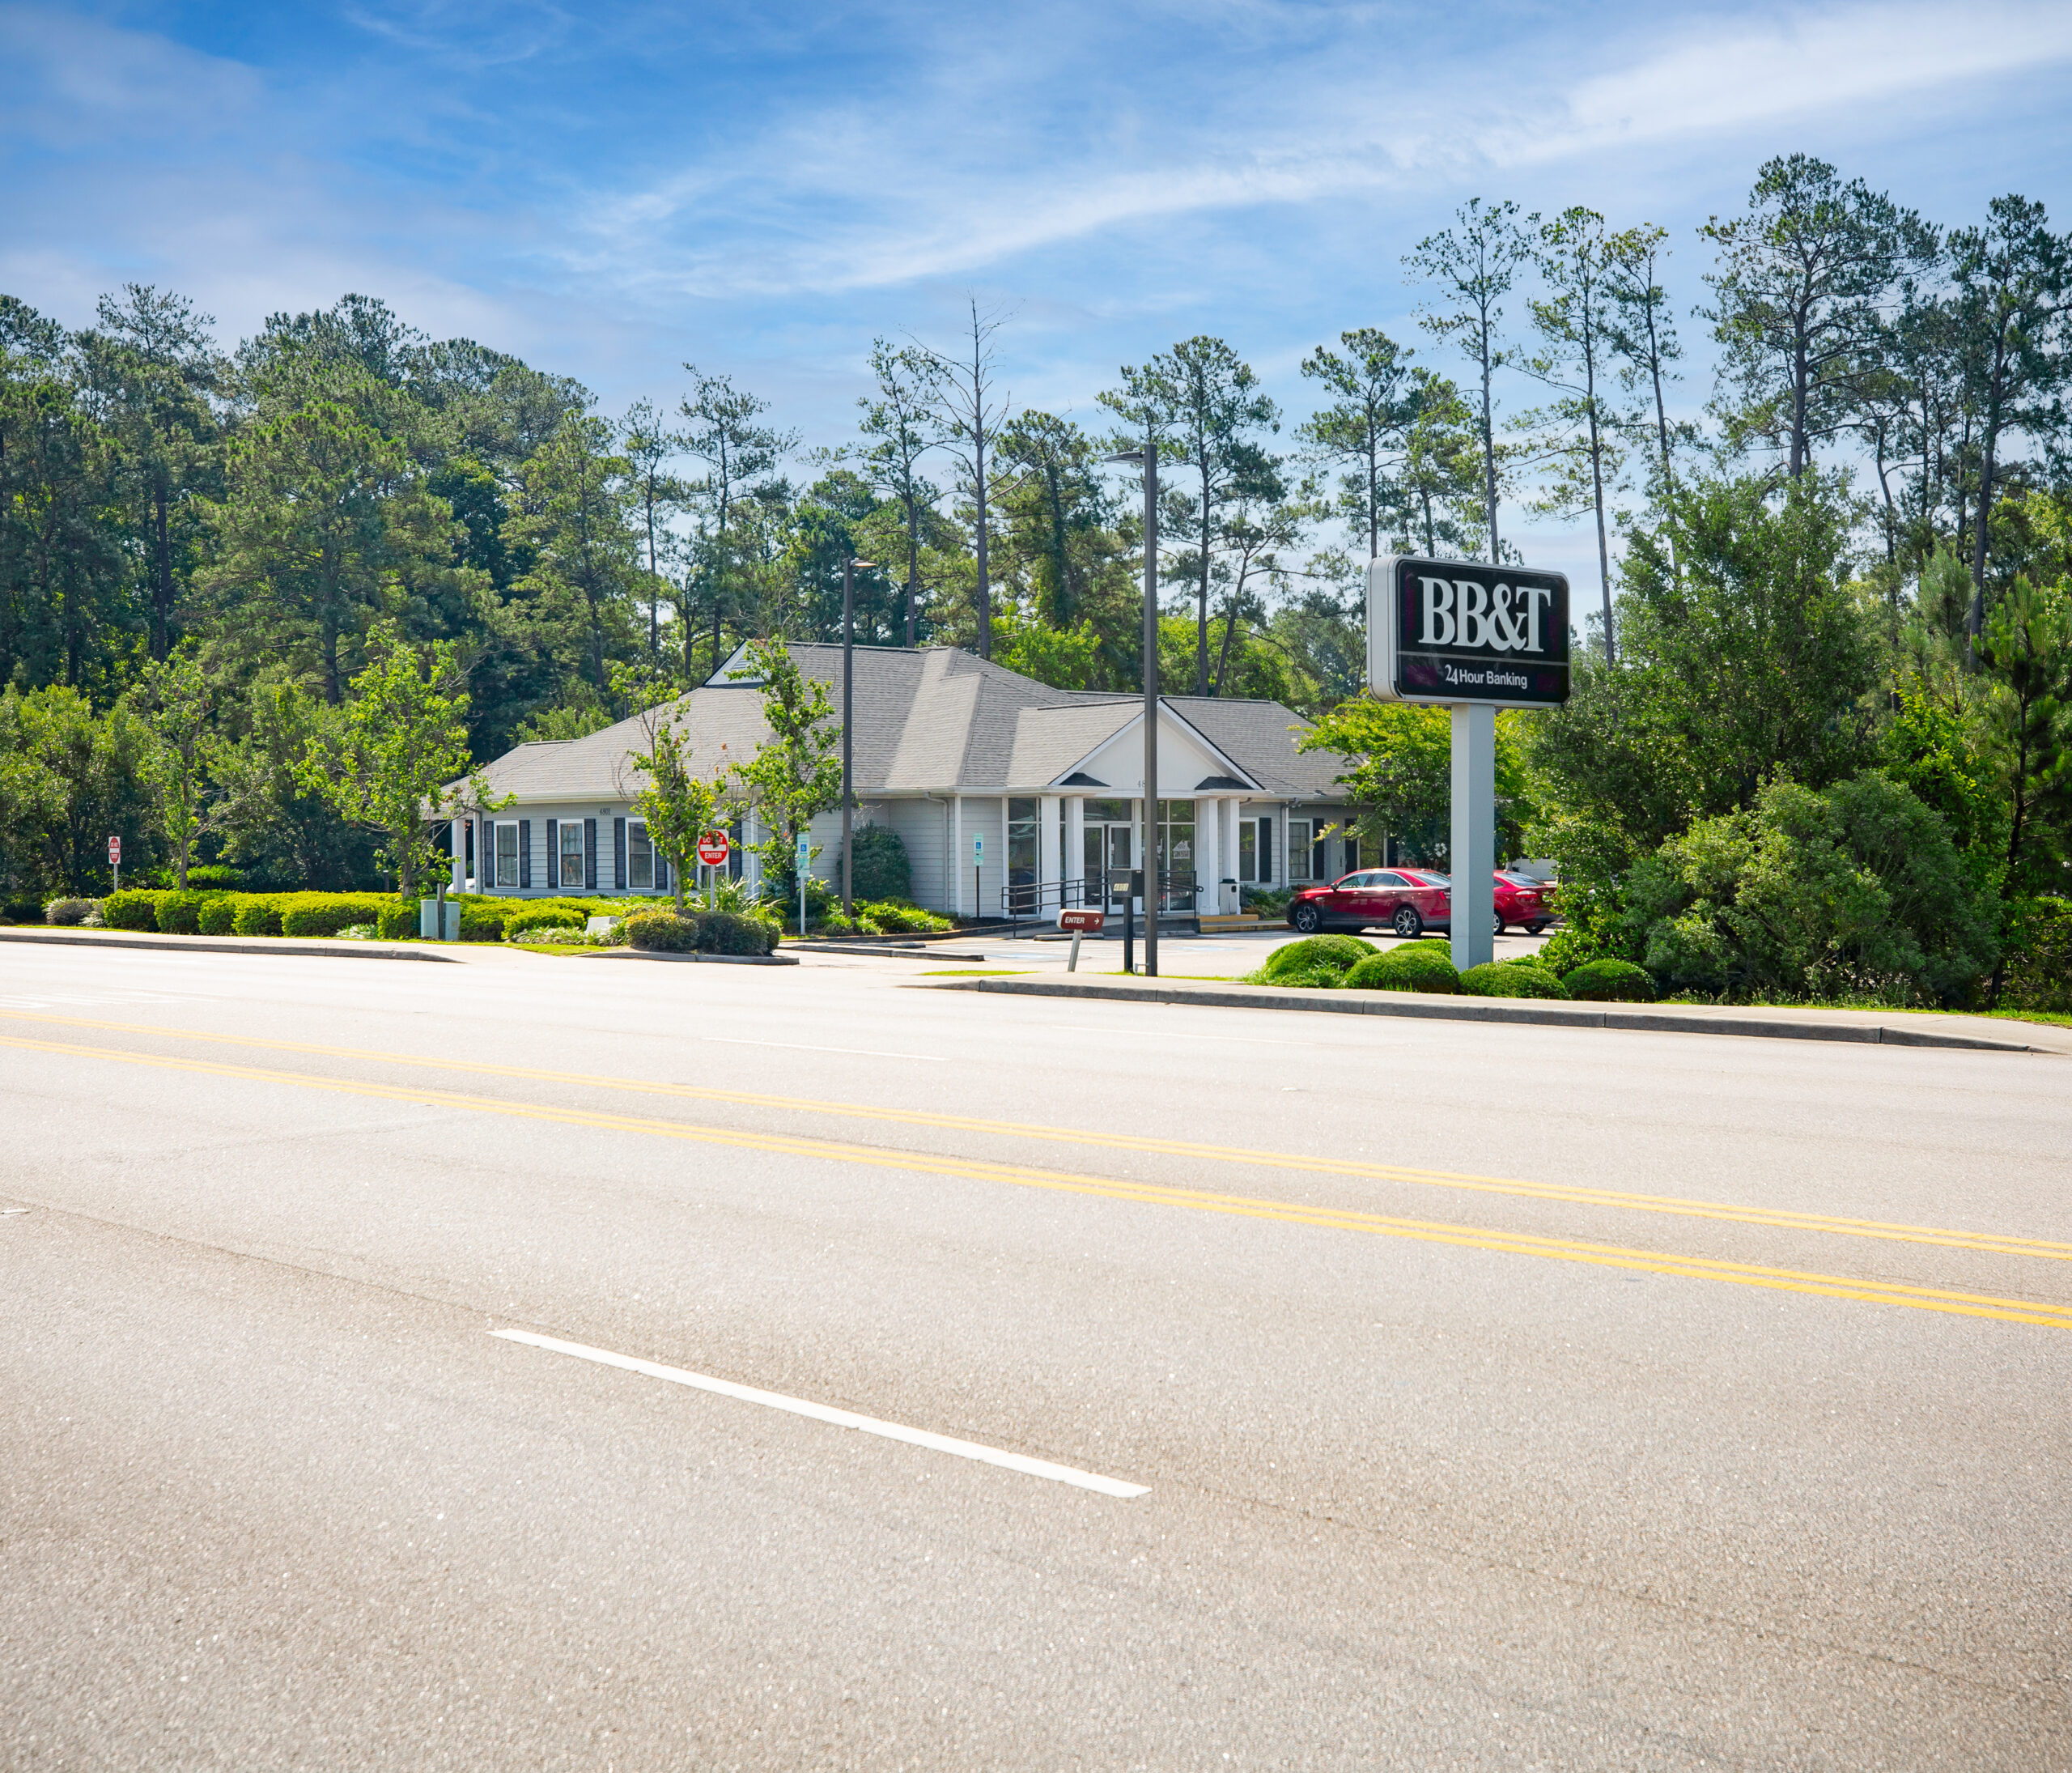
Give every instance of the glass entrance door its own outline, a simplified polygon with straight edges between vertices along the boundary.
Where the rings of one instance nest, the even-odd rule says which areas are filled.
[[[1124,908],[1125,894],[1110,891],[1110,879],[1114,872],[1132,869],[1134,847],[1130,803],[1126,801],[1089,800],[1085,809],[1083,844],[1086,905],[1119,915]]]

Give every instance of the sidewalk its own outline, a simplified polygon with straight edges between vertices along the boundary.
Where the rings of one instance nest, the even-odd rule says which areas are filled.
[[[242,938],[121,932],[62,927],[43,928],[11,926],[0,929],[0,942],[90,948],[138,949],[197,952],[334,956],[452,963],[455,956],[435,951],[438,944],[403,945],[373,941],[325,938]]]
[[[2072,1028],[1973,1017],[1785,1006],[1661,1006],[1580,1003],[1335,989],[1294,989],[1180,979],[1151,980],[1053,976],[968,978],[943,981],[928,989],[1301,1012],[1818,1040],[2072,1056]]]

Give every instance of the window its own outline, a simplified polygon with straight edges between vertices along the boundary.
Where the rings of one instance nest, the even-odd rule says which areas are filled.
[[[1312,822],[1306,819],[1291,819],[1289,823],[1289,877],[1291,882],[1307,882],[1317,878],[1318,870],[1313,861]]]
[[[1348,871],[1358,869],[1361,865],[1361,848],[1358,839],[1348,831],[1343,839],[1344,866]]]
[[[584,883],[584,827],[580,820],[563,820],[559,825],[559,881],[563,889],[581,890]]]
[[[1030,915],[1039,908],[1038,843],[1040,801],[1033,797],[1013,797],[1008,801],[1007,846],[1007,880],[1010,892],[1009,910],[1021,915]]]
[[[1241,885],[1271,885],[1273,878],[1272,820],[1271,817],[1243,818],[1238,825],[1238,878]]]
[[[1160,832],[1158,863],[1161,880],[1161,910],[1187,910],[1194,908],[1196,882],[1195,870],[1195,801],[1188,800],[1161,800],[1158,804]]]
[[[630,821],[627,828],[629,889],[637,891],[652,891],[656,886],[653,849],[645,821]]]
[[[520,856],[519,826],[515,823],[500,823],[495,827],[495,885],[499,888],[516,888],[520,884]]]

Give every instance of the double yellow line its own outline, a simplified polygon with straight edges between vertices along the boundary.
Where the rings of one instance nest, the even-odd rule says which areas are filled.
[[[2051,1327],[2072,1329],[2072,1306],[1641,1249],[1582,1239],[1491,1230],[1367,1212],[1039,1169],[1027,1166],[524,1102],[420,1086],[390,1084],[2,1035],[0,1045],[45,1053],[775,1154],[1008,1184],[1270,1221]],[[19,1013],[2,1013],[8,1019],[42,1021],[141,1034],[576,1083],[1004,1133],[1024,1131],[1011,1124],[911,1112],[801,1102],[777,1097],[385,1054],[376,1052]],[[1034,1127],[1029,1135],[1399,1179],[1460,1183],[1479,1180],[1228,1150]],[[1769,1215],[1596,1191],[1548,1189],[1491,1182],[1495,1191],[1668,1209],[1699,1207],[1701,1216],[1879,1235],[1876,1222],[1822,1220],[1815,1215]],[[1921,1227],[1891,1227],[1909,1239],[2015,1253],[2066,1256],[2068,1247],[2028,1239],[1978,1239]]]

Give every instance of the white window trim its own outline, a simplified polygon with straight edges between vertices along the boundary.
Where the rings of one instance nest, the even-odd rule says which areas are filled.
[[[551,891],[564,895],[571,890],[567,868],[570,834],[573,832],[576,857],[576,876],[572,890],[580,894],[587,891],[584,882],[586,878],[584,820],[580,817],[573,819],[563,818],[558,821],[556,865],[556,885]]]
[[[627,892],[652,892],[657,890],[654,882],[656,862],[659,859],[654,848],[648,823],[644,819],[629,818],[626,823],[627,865]],[[644,885],[636,880],[635,872],[635,840],[636,831],[648,844],[649,881]]]
[[[495,821],[492,827],[494,891],[516,891],[523,874],[523,860],[520,848],[521,840],[520,821]],[[507,829],[512,835],[512,861],[513,874],[507,885],[503,879],[501,868],[503,856],[501,834]]]

